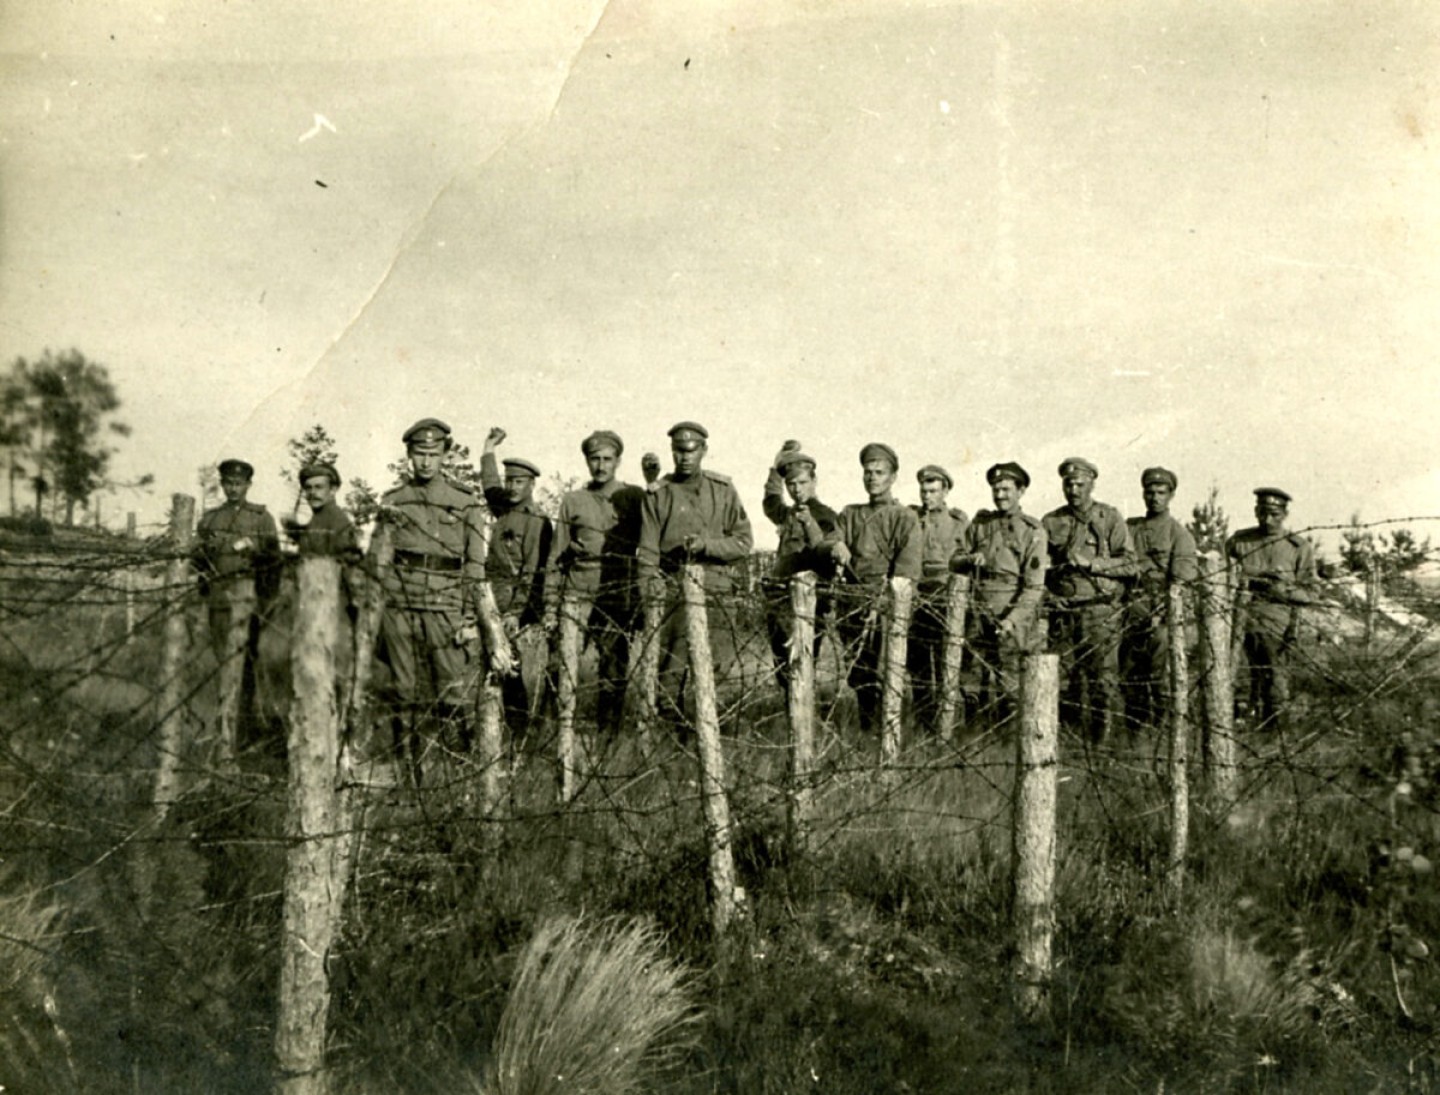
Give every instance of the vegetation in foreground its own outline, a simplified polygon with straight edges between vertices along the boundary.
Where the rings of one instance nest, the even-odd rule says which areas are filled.
[[[553,1046],[504,1007],[512,992],[561,1004],[557,1031],[612,1022],[643,995],[600,980],[590,997],[576,992],[588,956],[665,942],[648,969],[662,1002],[634,1070],[595,1091],[788,1092],[1440,1091],[1439,985],[1431,950],[1440,933],[1434,862],[1440,841],[1440,686],[1417,657],[1398,675],[1342,649],[1309,690],[1309,713],[1283,737],[1247,737],[1239,803],[1228,816],[1197,806],[1185,894],[1177,906],[1167,895],[1165,781],[1153,740],[1101,755],[1067,739],[1062,777],[1056,971],[1048,1020],[1025,1024],[1008,1007],[1009,746],[993,731],[954,749],[918,742],[896,786],[877,784],[843,701],[826,725],[819,816],[808,856],[789,857],[784,839],[782,721],[767,690],[727,714],[727,745],[746,915],[725,948],[710,939],[694,759],[669,738],[647,760],[625,742],[588,781],[572,810],[557,812],[541,742],[513,784],[513,818],[499,827],[500,851],[462,794],[376,790],[367,795],[343,938],[331,961],[336,1090],[362,1092],[506,1091],[506,1060],[547,1058]],[[154,736],[143,674],[154,653],[142,641],[67,678],[63,639],[35,635],[5,655],[0,769],[0,1082],[7,1091],[251,1092],[270,1088],[285,797],[274,767],[203,785],[154,832],[143,827]],[[589,933],[569,970],[547,961],[574,931]],[[576,1067],[602,1067],[576,1050]]]

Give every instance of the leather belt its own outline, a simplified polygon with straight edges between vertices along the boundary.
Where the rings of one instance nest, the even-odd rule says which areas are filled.
[[[396,549],[393,558],[396,565],[430,570],[459,571],[463,566],[463,560],[459,557],[435,555]]]

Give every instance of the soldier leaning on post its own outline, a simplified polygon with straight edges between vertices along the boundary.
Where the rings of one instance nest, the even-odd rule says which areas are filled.
[[[976,620],[974,654],[983,676],[985,706],[995,711],[997,723],[1007,717],[1016,702],[1024,657],[1043,648],[1043,626],[1040,612],[1045,589],[1047,538],[1040,520],[1022,512],[1021,500],[1031,481],[1027,471],[1017,463],[1005,462],[992,465],[986,472],[994,509],[979,511],[966,530],[949,566],[953,572],[972,575],[971,602]]]
[[[799,441],[786,441],[769,469],[764,486],[762,510],[777,527],[778,541],[774,567],[766,583],[766,624],[778,683],[788,696],[791,635],[794,631],[789,580],[801,572],[814,572],[826,586],[834,571],[833,556],[823,540],[836,528],[837,514],[816,497],[816,460],[802,452]],[[818,591],[812,655],[817,657],[822,637],[821,620],[829,616],[829,590]]]
[[[1092,491],[1099,469],[1085,458],[1073,457],[1063,460],[1058,469],[1067,503],[1041,519],[1047,533],[1050,561],[1048,584],[1051,595],[1051,641],[1060,656],[1063,682],[1062,709],[1068,708],[1073,722],[1097,745],[1108,738],[1122,709],[1119,679],[1119,643],[1126,581],[1135,575],[1134,550],[1125,520],[1113,506],[1092,500]]]
[[[1171,701],[1169,665],[1170,629],[1168,618],[1169,592],[1173,585],[1192,586],[1198,574],[1196,546],[1192,534],[1168,512],[1178,481],[1176,474],[1160,466],[1143,470],[1140,483],[1147,515],[1127,520],[1137,560],[1138,575],[1127,599],[1120,657],[1128,728],[1133,735],[1143,726],[1161,727]]]
[[[961,546],[970,519],[962,510],[947,506],[947,497],[954,484],[950,474],[941,466],[929,463],[917,472],[921,504],[912,508],[919,520],[922,549],[922,575],[918,585],[907,651],[907,660],[912,689],[914,718],[919,727],[933,730],[940,707],[948,611],[947,596],[950,560]]]
[[[544,578],[554,536],[551,521],[534,502],[533,491],[540,469],[530,461],[514,457],[503,459],[503,480],[497,465],[496,449],[506,438],[505,430],[495,426],[487,434],[481,458],[481,478],[487,504],[495,518],[486,570],[508,636],[515,644],[521,660],[520,672],[503,680],[502,689],[506,721],[517,744],[524,739],[544,686],[543,680],[547,658],[541,626],[544,618]]]
[[[657,697],[673,716],[683,717],[688,650],[684,615],[680,608],[677,575],[686,563],[702,564],[716,661],[733,658],[734,650],[722,654],[721,647],[732,644],[730,596],[734,593],[734,565],[748,557],[753,543],[750,522],[734,485],[728,477],[701,467],[708,448],[708,430],[693,421],[679,422],[669,430],[674,471],[657,482],[644,499],[637,559],[642,593],[649,603],[665,605],[658,636],[660,687]]]
[[[1255,488],[1255,514],[1259,525],[1232,534],[1225,551],[1238,583],[1236,607],[1237,629],[1242,641],[1249,682],[1249,707],[1257,727],[1274,728],[1283,724],[1290,700],[1293,653],[1297,645],[1301,608],[1313,602],[1312,589],[1317,576],[1313,549],[1305,539],[1284,529],[1291,496],[1277,487]]]
[[[425,702],[433,697],[437,714],[455,729],[459,748],[467,752],[473,743],[472,716],[476,681],[469,664],[484,652],[492,669],[503,676],[514,670],[513,656],[485,581],[484,515],[479,500],[468,488],[445,479],[440,468],[452,443],[450,426],[433,417],[416,422],[403,436],[410,468],[406,482],[382,496],[380,519],[391,525],[392,565],[384,571],[385,606],[381,627],[384,658],[391,670],[392,718],[397,753],[414,783],[420,783],[422,748],[421,725]]]
[[[883,687],[881,658],[884,636],[883,608],[890,578],[903,577],[916,581],[921,577],[921,542],[919,522],[914,512],[893,498],[892,489],[898,470],[898,458],[893,447],[873,441],[860,450],[862,481],[869,501],[845,506],[837,520],[836,530],[827,538],[839,571],[835,592],[836,630],[850,668],[846,679],[856,694],[862,731],[877,730]]]
[[[311,512],[310,522],[302,523],[292,517],[283,518],[284,530],[295,542],[301,555],[339,556],[344,562],[355,562],[360,553],[357,530],[348,512],[334,500],[341,482],[338,470],[330,463],[315,463],[303,467],[299,474],[301,493]]]
[[[645,491],[615,477],[625,447],[617,432],[597,429],[580,444],[591,479],[584,488],[566,493],[561,501],[551,561],[551,571],[546,580],[547,630],[553,632],[565,604],[572,603],[587,642],[593,645],[598,655],[597,723],[602,736],[612,739],[621,726],[631,636],[637,623],[638,598],[635,586],[635,558]]]
[[[223,761],[233,760],[233,753],[244,744],[236,739],[241,727],[247,724],[254,702],[254,677],[262,616],[279,587],[279,543],[276,522],[264,506],[247,500],[255,468],[243,459],[223,459],[218,466],[225,503],[206,511],[198,522],[192,561],[198,573],[201,594],[207,601],[210,642],[218,667],[218,723]]]

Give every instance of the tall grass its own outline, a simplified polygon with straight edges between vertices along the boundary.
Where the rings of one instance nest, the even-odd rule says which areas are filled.
[[[15,884],[11,872],[0,874],[0,1091],[64,1092],[79,1089],[67,1034],[62,1026],[53,995],[46,988],[44,973],[51,946],[59,933],[64,912],[59,905],[43,900],[33,888],[14,893],[4,892]]]
[[[501,1020],[491,1067],[474,1090],[489,1095],[625,1095],[640,1090],[646,1076],[665,1064],[691,1038],[697,1017],[688,971],[665,957],[661,935],[644,924],[611,919],[591,923],[579,918],[554,918],[541,925],[522,952]]]

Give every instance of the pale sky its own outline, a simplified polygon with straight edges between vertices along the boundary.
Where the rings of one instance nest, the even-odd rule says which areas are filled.
[[[821,497],[834,506],[861,499],[857,450],[872,439],[901,453],[900,497],[915,500],[914,469],[937,461],[958,478],[951,502],[971,511],[986,503],[985,466],[1016,458],[1035,476],[1025,507],[1037,515],[1061,503],[1055,464],[1074,453],[1101,466],[1096,497],[1140,513],[1138,471],[1157,462],[1178,472],[1181,515],[1216,482],[1235,526],[1248,522],[1251,486],[1275,484],[1293,492],[1292,526],[1440,513],[1437,293],[1440,182],[1435,145],[1439,12],[1429,3],[906,3],[430,2],[17,2],[0,23],[4,99],[0,99],[0,313],[7,361],[73,345],[110,368],[135,431],[115,463],[117,475],[157,474],[154,498],[106,498],[107,514],[135,508],[155,520],[172,490],[194,491],[196,466],[238,454],[262,470],[252,495],[279,513],[293,501],[278,479],[286,439],[319,420],[340,440],[342,473],[382,484],[404,428],[435,414],[477,451],[490,424],[508,429],[505,451],[580,477],[579,439],[598,426],[622,433],[628,477],[677,419],[698,419],[711,430],[710,466],[735,477],[763,545],[774,542],[758,506],[765,469],[784,438],[797,437],[820,462]]]

